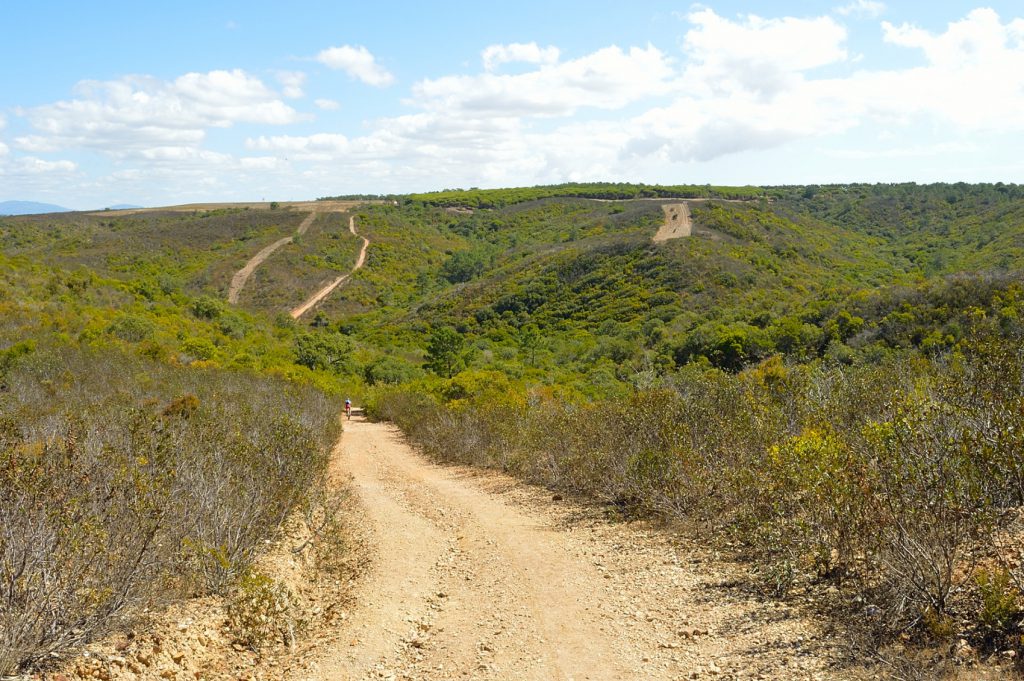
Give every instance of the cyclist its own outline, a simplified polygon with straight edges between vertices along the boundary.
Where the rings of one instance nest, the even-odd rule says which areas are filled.
[[[351,400],[347,398],[345,401],[345,410],[346,418],[349,419],[351,418],[352,406]]]

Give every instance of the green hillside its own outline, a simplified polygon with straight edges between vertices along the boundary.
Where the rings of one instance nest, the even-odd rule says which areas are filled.
[[[350,394],[376,418],[391,418],[429,454],[443,460],[498,467],[540,484],[601,500],[616,514],[682,520],[712,539],[743,548],[761,587],[780,596],[799,584],[835,584],[850,601],[877,603],[882,615],[868,627],[883,641],[907,631],[930,641],[959,621],[978,646],[1009,645],[1021,611],[978,614],[986,593],[972,565],[1024,501],[1020,434],[1024,432],[1024,271],[1024,191],[1014,185],[863,185],[742,188],[572,183],[553,187],[423,193],[316,217],[308,232],[269,257],[246,284],[237,306],[225,302],[231,276],[262,248],[294,232],[308,213],[286,208],[0,217],[0,511],[36,534],[50,531],[66,571],[52,574],[65,588],[65,608],[19,657],[0,657],[0,674],[74,645],[155,602],[159,585],[172,580],[183,594],[222,592],[247,571],[260,544],[323,483],[338,397]],[[349,217],[370,243],[365,266],[310,313],[296,322],[287,313],[327,281],[350,270],[362,241],[348,232]],[[665,205],[686,201],[692,218],[692,235],[655,244]],[[121,526],[153,537],[145,574],[122,569],[138,557],[115,550]],[[43,498],[85,476],[94,481],[49,515],[32,511]],[[1019,566],[986,567],[1012,600]],[[76,599],[78,578],[114,598]],[[152,511],[175,494],[188,497],[154,523]],[[1,549],[31,558],[34,544],[7,544]],[[12,600],[31,609],[33,591],[27,586]],[[219,506],[211,501],[212,489],[226,490]],[[237,509],[258,508],[255,523]],[[84,440],[89,456],[72,456]]]

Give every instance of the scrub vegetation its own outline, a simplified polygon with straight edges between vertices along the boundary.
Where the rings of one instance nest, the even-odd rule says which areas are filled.
[[[751,585],[778,598],[801,589],[836,590],[831,609],[875,655],[893,641],[929,646],[962,638],[983,650],[1021,647],[1020,507],[1024,501],[1024,358],[1020,353],[1024,314],[1024,190],[1014,185],[831,185],[800,187],[728,187],[572,184],[503,190],[456,190],[397,197],[344,214],[320,214],[310,231],[263,264],[237,307],[223,302],[231,275],[262,247],[292,233],[305,214],[287,210],[214,210],[198,213],[68,214],[0,219],[0,581],[0,674],[13,671],[87,640],[167,598],[225,591],[246,575],[260,543],[319,493],[341,398],[351,396],[375,418],[394,420],[427,453],[440,460],[499,468],[553,489],[598,499],[617,517],[661,517],[734,551],[751,566]],[[349,214],[370,242],[365,266],[298,323],[284,313],[335,273],[349,269],[361,243],[346,231]],[[664,215],[660,202],[689,202],[692,236],[652,243]]]

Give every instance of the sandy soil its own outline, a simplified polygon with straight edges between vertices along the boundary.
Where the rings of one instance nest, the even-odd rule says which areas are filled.
[[[817,623],[781,603],[756,599],[729,586],[745,577],[739,568],[672,534],[644,526],[607,523],[597,510],[561,500],[500,475],[431,464],[406,445],[395,427],[356,420],[347,423],[337,466],[352,475],[352,484],[367,514],[369,543],[376,548],[374,566],[357,589],[357,603],[342,627],[338,641],[285,678],[297,681],[356,679],[628,679],[730,678],[812,679],[847,678],[838,667],[839,655]]]
[[[248,261],[244,267],[234,274],[229,287],[228,302],[237,305],[240,293],[248,279],[256,269],[260,265],[278,249],[294,240],[294,236],[289,236],[278,240],[262,249],[252,258]],[[303,236],[317,215],[317,211],[313,210],[298,226],[296,234]]]
[[[350,278],[358,269],[362,268],[365,262],[367,249],[370,243],[368,239],[359,235],[355,228],[355,216],[350,216],[349,225],[349,231],[356,236],[362,238],[363,243],[355,264],[350,272],[336,278],[321,288],[306,301],[292,310],[290,314],[295,319],[300,317],[329,295],[332,291]]]
[[[658,231],[653,238],[653,242],[662,242],[672,239],[691,236],[692,227],[689,206],[685,201],[680,203],[670,203],[662,204],[662,208],[665,214],[665,223]]]

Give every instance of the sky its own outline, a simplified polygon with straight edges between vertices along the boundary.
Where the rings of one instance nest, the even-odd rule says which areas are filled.
[[[846,182],[1024,182],[1024,6],[1017,0],[984,3],[954,0],[712,1],[706,3],[605,1],[375,2],[102,1],[17,0],[0,5],[5,31],[0,46],[0,200],[41,200],[80,210],[127,203],[154,206],[204,201],[297,200],[352,193],[387,193],[593,181],[735,185],[765,185]]]

